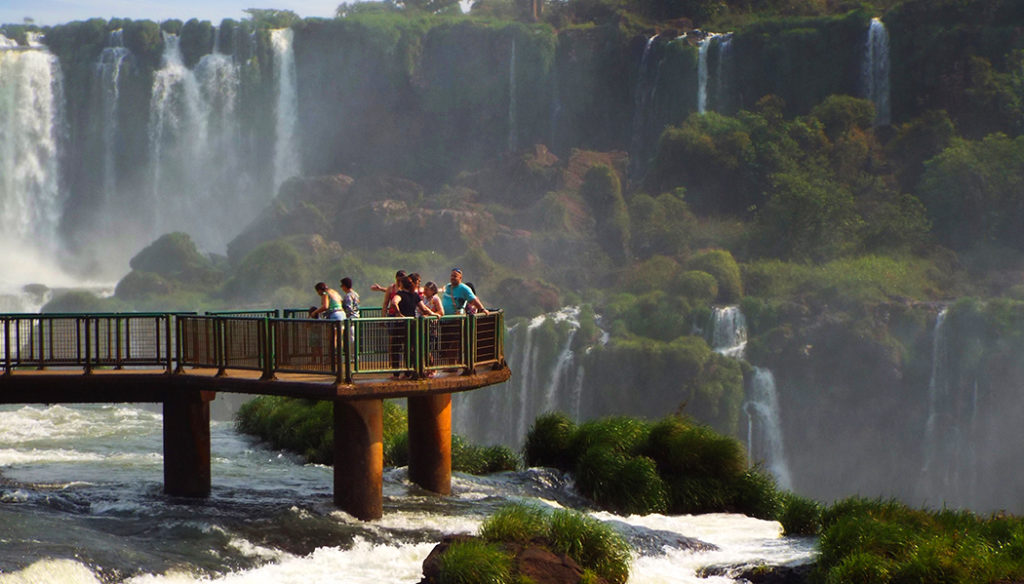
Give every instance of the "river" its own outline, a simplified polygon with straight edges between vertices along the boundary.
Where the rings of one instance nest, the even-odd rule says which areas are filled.
[[[232,421],[211,422],[212,494],[207,500],[190,500],[163,495],[162,422],[159,408],[130,405],[90,405],[86,406],[0,406],[0,583],[186,583],[199,582],[295,584],[313,582],[377,583],[418,583],[423,560],[443,533],[474,533],[482,520],[502,504],[513,501],[580,508],[587,506],[563,475],[544,468],[479,477],[454,473],[451,497],[436,497],[408,482],[405,468],[385,469],[383,519],[361,523],[332,505],[333,474],[328,466],[304,464],[291,455],[273,451],[236,432]],[[706,566],[807,563],[813,559],[815,540],[782,537],[780,524],[737,515],[665,516],[657,515],[622,517],[603,512],[592,513],[628,536],[637,549],[630,583],[732,582],[725,577],[699,578],[696,570]],[[718,551],[694,551],[684,544],[684,536],[717,545]]]

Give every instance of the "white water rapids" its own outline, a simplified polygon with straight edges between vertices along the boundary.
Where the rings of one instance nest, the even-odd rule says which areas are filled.
[[[283,584],[334,581],[343,573],[345,583],[419,582],[423,560],[443,533],[474,533],[483,519],[506,501],[530,501],[544,505],[577,507],[584,503],[560,474],[540,468],[480,477],[455,474],[451,497],[436,497],[407,482],[405,469],[385,469],[385,511],[382,520],[363,523],[332,507],[332,468],[301,463],[292,457],[268,450],[235,432],[230,422],[212,422],[212,495],[207,501],[173,499],[162,494],[162,435],[159,409],[120,405],[71,406],[0,406],[0,584],[31,582],[93,583],[98,582],[158,583],[235,582]],[[732,582],[724,577],[698,579],[695,571],[706,566],[807,563],[813,557],[814,540],[780,537],[780,524],[736,515],[671,516],[619,516],[597,511],[593,515],[643,543],[637,552],[630,583]],[[719,551],[694,551],[678,546],[679,535],[718,545]]]

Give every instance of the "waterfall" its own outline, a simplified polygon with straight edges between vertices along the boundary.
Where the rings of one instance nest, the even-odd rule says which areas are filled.
[[[273,186],[275,194],[284,181],[301,172],[297,147],[296,132],[298,113],[295,62],[293,47],[294,32],[290,29],[277,29],[270,32],[273,51],[274,74],[277,85],[276,108],[276,137],[274,155],[274,173]]]
[[[697,109],[698,113],[705,113],[707,109],[708,79],[709,75],[708,66],[708,54],[711,43],[714,37],[709,34],[700,41],[698,48],[698,80]]]
[[[718,58],[716,68],[716,88],[715,95],[717,111],[726,111],[725,104],[727,103],[729,87],[727,81],[732,73],[730,69],[732,63],[731,59],[732,45],[732,33],[721,36],[718,46]]]
[[[770,370],[755,366],[749,393],[749,400],[742,406],[748,420],[748,456],[751,462],[763,462],[765,467],[774,477],[781,489],[792,490],[792,481],[785,455],[780,414],[780,410],[774,377]]]
[[[184,64],[177,36],[166,33],[162,67],[155,72],[151,99],[149,129],[151,190],[147,207],[141,211],[148,215],[151,228],[143,242],[151,241],[156,235],[175,230],[186,230],[200,246],[212,250],[222,250],[233,233],[223,226],[242,224],[256,215],[260,206],[269,199],[242,165],[240,155],[240,123],[237,110],[240,76],[238,67],[230,56],[218,53],[205,54],[191,71]]]
[[[53,278],[64,277],[56,267],[46,264],[59,255],[58,230],[65,198],[59,179],[59,168],[67,127],[64,106],[63,79],[57,58],[44,48],[22,47],[0,36],[0,134],[3,138],[0,142],[0,244],[6,252],[0,258],[0,295],[17,291],[4,289],[9,285],[46,281],[52,283]]]
[[[763,462],[765,467],[775,478],[779,486],[785,489],[792,489],[792,481],[785,455],[779,402],[773,373],[767,368],[755,367],[747,392],[747,400],[742,407],[748,421],[747,432],[748,457],[751,463]],[[714,307],[712,312],[710,337],[713,350],[725,356],[737,359],[744,359],[748,336],[745,317],[738,306]]]
[[[873,102],[876,108],[876,125],[887,125],[891,122],[890,99],[890,63],[888,34],[882,21],[877,17],[872,19],[868,30],[862,74],[865,98]]]
[[[921,493],[932,505],[949,504],[964,505],[973,500],[971,489],[976,474],[973,437],[976,427],[978,383],[976,378],[959,384],[954,371],[947,320],[949,308],[943,308],[937,316],[933,334],[932,355],[932,366],[928,389],[928,415],[925,427]]]
[[[102,195],[101,208],[106,209],[120,203],[117,191],[117,150],[116,146],[119,126],[120,80],[123,67],[132,54],[123,44],[123,29],[118,29],[111,32],[107,47],[102,50],[96,68],[96,82],[99,92],[102,126],[103,167],[102,172]],[[103,221],[100,230],[108,234],[113,225],[109,213],[104,212],[99,214]]]
[[[738,306],[727,306],[725,307],[715,307],[712,312],[711,335],[711,345],[714,350],[726,356],[738,359],[744,358],[747,341],[747,328],[744,315]]]
[[[508,148],[509,152],[514,152],[518,150],[517,121],[517,102],[516,95],[517,91],[516,76],[516,43],[514,35],[511,42],[509,69],[509,95],[508,118],[509,129],[508,130]]]
[[[646,42],[639,66],[636,86],[634,90],[634,106],[631,137],[632,143],[630,150],[632,171],[638,175],[642,174],[645,165],[643,160],[646,156],[644,147],[647,142],[646,131],[648,110],[653,102],[657,84],[650,81],[649,66],[650,55],[657,35],[652,35]]]
[[[506,356],[514,375],[509,381],[490,390],[481,392],[469,392],[457,396],[457,405],[454,409],[454,424],[456,432],[482,444],[498,443],[520,447],[536,416],[549,411],[559,411],[579,421],[583,392],[583,380],[584,370],[576,339],[580,326],[580,308],[572,306],[516,324],[509,329]]]

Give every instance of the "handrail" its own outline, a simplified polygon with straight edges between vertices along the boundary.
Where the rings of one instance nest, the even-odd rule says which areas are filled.
[[[368,317],[339,321],[289,317],[287,310],[208,312],[202,316],[192,312],[157,313],[33,314],[0,314],[0,364],[6,377],[19,368],[81,367],[87,375],[97,368],[162,367],[168,374],[184,372],[185,368],[216,368],[219,376],[231,368],[261,371],[261,379],[274,379],[276,372],[332,375],[338,383],[351,383],[354,375],[404,374],[417,379],[438,370],[461,369],[471,374],[476,368],[504,364],[504,314],[500,310],[484,315],[404,318]],[[270,316],[284,314],[285,318]]]

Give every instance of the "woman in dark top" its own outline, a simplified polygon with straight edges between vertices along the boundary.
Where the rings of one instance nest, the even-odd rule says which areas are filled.
[[[423,315],[436,317],[441,315],[432,310],[424,303],[415,289],[414,281],[407,276],[399,280],[400,288],[391,300],[391,305],[401,317],[416,317],[417,307]],[[390,337],[391,369],[399,369],[407,343],[407,332],[406,323],[393,323],[390,327]],[[393,372],[394,377],[400,376],[399,372]]]
[[[401,287],[394,296],[391,301],[392,306],[398,311],[399,315],[406,317],[413,317],[417,316],[416,311],[418,307],[421,315],[428,316],[440,316],[440,314],[430,309],[422,300],[419,294],[415,290],[415,285],[411,278],[407,276],[400,281]]]

